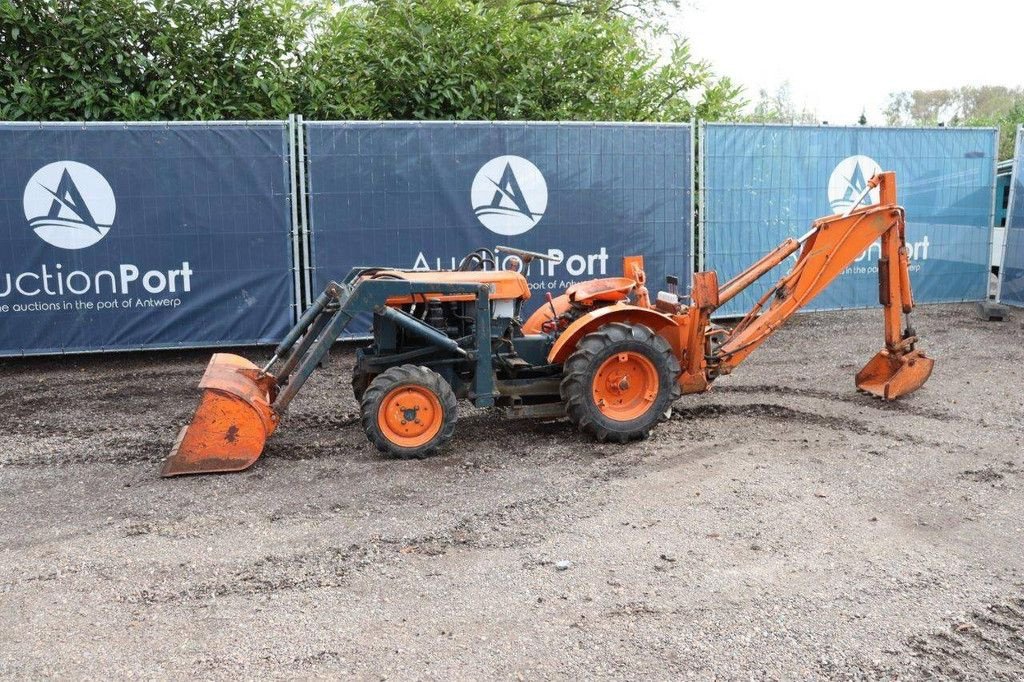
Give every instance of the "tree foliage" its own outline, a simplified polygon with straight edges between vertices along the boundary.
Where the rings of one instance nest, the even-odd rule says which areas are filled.
[[[242,0],[235,2],[155,0],[0,0],[0,117],[9,120],[77,120],[252,118],[286,114],[292,107],[296,58],[306,29],[302,5],[291,0]]]
[[[755,102],[753,112],[745,117],[746,121],[761,123],[813,124],[818,121],[817,115],[812,111],[806,108],[798,108],[793,100],[790,83],[786,80],[773,93],[763,89],[759,91],[759,99]]]
[[[742,104],[738,89],[693,56],[683,40],[667,55],[650,47],[661,30],[659,3],[604,0],[373,0],[337,3],[321,0],[0,0],[0,118],[11,120],[148,120],[280,118],[294,111],[318,119],[472,119],[665,120],[712,119],[735,115]]]
[[[1000,128],[1000,159],[1012,158],[1015,134],[1017,126],[1024,123],[1024,88],[1009,88],[1001,86],[969,86],[955,89],[902,91],[890,94],[885,114],[888,125],[950,125],[991,126]]]

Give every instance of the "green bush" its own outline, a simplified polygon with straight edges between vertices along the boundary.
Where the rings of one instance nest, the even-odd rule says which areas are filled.
[[[281,118],[294,111],[315,119],[439,119],[686,120],[695,116],[710,119],[737,114],[740,104],[739,91],[726,79],[716,79],[707,64],[693,58],[684,42],[664,59],[646,46],[652,40],[651,22],[596,0],[383,0],[341,3],[275,0],[0,0],[0,118],[11,120],[156,120]]]

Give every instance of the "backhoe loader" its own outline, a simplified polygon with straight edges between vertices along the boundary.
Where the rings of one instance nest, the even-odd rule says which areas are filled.
[[[351,381],[366,436],[381,451],[397,457],[422,457],[434,453],[452,437],[460,399],[481,407],[500,407],[515,416],[566,417],[582,432],[600,441],[624,442],[646,437],[681,395],[706,391],[718,377],[729,374],[788,319],[824,289],[879,238],[879,299],[884,315],[885,345],[854,378],[857,389],[883,400],[893,400],[921,388],[931,374],[934,361],[915,348],[918,339],[908,320],[914,305],[910,284],[903,208],[896,204],[896,174],[887,171],[874,177],[846,214],[819,218],[800,239],[789,238],[744,271],[720,286],[715,271],[695,272],[688,302],[681,302],[672,277],[652,302],[646,286],[642,256],[625,257],[623,276],[580,282],[546,303],[523,322],[519,313],[531,291],[521,271],[550,255],[497,246],[508,268],[499,270],[496,252],[482,248],[468,255],[456,271],[415,271],[376,267],[354,267],[341,282],[331,282],[281,342],[270,361],[262,368],[237,355],[215,353],[199,385],[204,392],[192,423],[182,429],[164,465],[163,476],[244,470],[255,462],[294,398],[354,316],[373,313],[373,343],[358,351]],[[730,330],[711,323],[710,314],[795,253],[795,264]],[[874,187],[879,188],[880,203],[860,206]]]

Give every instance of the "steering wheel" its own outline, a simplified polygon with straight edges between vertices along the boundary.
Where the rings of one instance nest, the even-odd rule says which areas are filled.
[[[491,269],[496,269],[496,261],[494,253],[490,249],[484,248],[479,248],[469,253],[461,260],[457,270],[460,271],[467,271],[486,270],[489,262]]]
[[[541,253],[504,246],[496,246],[494,251],[506,253],[519,257],[527,266],[532,260],[542,260],[560,263],[562,259],[548,254]]]

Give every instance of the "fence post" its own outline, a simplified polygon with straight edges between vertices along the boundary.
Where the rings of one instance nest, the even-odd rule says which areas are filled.
[[[1007,256],[1014,226],[1015,204],[1023,199],[1016,192],[1018,184],[1024,183],[1024,176],[1021,175],[1024,170],[1024,125],[1017,128],[1014,149],[1014,158],[1011,171],[1010,184],[1001,262],[996,297],[997,302],[1004,303],[1003,296],[1003,286],[1008,270]],[[1018,306],[1022,305],[1022,301],[1006,302]],[[1024,229],[1024,225],[1016,226],[1018,232]]]
[[[297,180],[298,147],[297,132],[297,117],[294,113],[289,115],[287,120],[288,138],[289,186],[290,193],[292,260],[294,295],[293,321],[297,321],[303,309],[302,284],[302,251],[300,243],[300,205],[302,201],[301,189]]]

